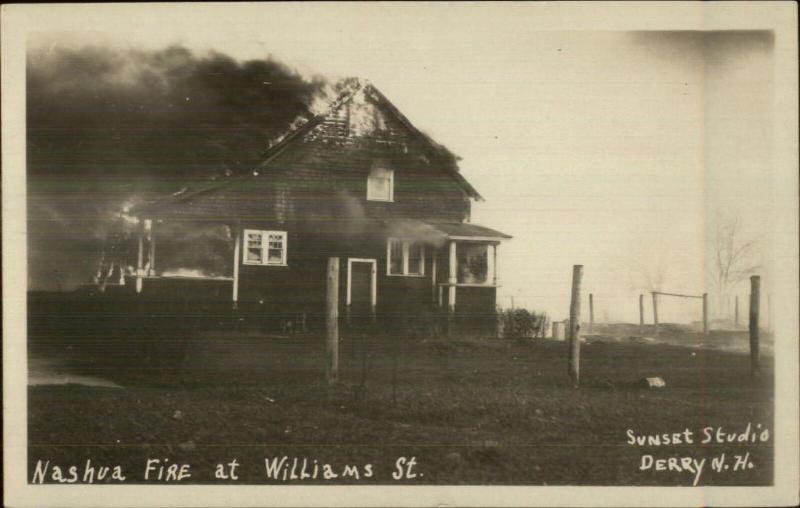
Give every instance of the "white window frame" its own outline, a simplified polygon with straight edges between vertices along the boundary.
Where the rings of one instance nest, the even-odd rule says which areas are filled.
[[[288,240],[288,235],[286,231],[267,230],[245,229],[243,232],[243,256],[242,263],[246,265],[259,266],[287,266]],[[248,260],[248,234],[260,234],[262,239],[261,244],[261,261],[259,262]],[[280,262],[268,262],[269,238],[270,235],[279,235],[282,239],[283,248]]]
[[[395,237],[387,238],[386,257],[386,272],[387,276],[404,277],[425,277],[426,249],[424,245],[413,240],[408,240]],[[412,243],[419,243],[421,251],[421,269],[420,273],[409,273],[409,248]],[[402,273],[391,273],[391,246],[394,241],[400,242],[402,246]]]
[[[367,201],[394,202],[394,170],[379,166],[371,169],[367,179]],[[373,178],[373,172],[377,171],[384,171],[388,173],[389,177],[389,195],[388,199],[374,196],[371,192],[370,180]]]

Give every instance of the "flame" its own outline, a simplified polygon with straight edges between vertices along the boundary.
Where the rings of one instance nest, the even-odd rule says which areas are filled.
[[[227,277],[216,275],[212,275],[198,269],[180,268],[166,271],[161,274],[162,277],[191,278],[197,278],[219,280],[226,280]]]

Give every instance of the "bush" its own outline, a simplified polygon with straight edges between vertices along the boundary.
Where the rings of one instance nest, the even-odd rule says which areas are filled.
[[[499,309],[497,317],[503,330],[502,337],[513,339],[536,338],[545,338],[550,322],[549,316],[543,312],[530,311],[526,309]]]

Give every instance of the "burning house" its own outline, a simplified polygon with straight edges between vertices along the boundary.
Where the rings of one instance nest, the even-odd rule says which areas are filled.
[[[456,157],[417,129],[371,84],[360,82],[339,97],[326,111],[295,127],[265,152],[262,162],[249,173],[227,176],[136,207],[129,212],[139,220],[136,265],[125,277],[124,287],[144,300],[158,302],[177,298],[219,302],[244,315],[268,315],[285,322],[297,316],[321,317],[325,304],[327,258],[340,258],[340,316],[367,316],[380,321],[434,313],[452,317],[456,325],[494,314],[497,284],[497,246],[510,236],[470,222],[471,201],[483,199],[459,172]]]

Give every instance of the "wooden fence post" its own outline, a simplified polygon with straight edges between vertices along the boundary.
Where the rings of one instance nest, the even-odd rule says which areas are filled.
[[[573,265],[573,274],[570,313],[569,336],[570,341],[569,350],[569,354],[568,371],[574,386],[578,386],[579,382],[580,337],[580,294],[583,265]]]
[[[750,277],[751,285],[749,317],[750,358],[751,370],[751,376],[755,379],[759,374],[759,316],[760,292],[760,277],[756,275]]]
[[[326,313],[326,343],[327,363],[326,376],[328,384],[333,384],[337,382],[338,376],[338,344],[339,340],[338,327],[338,308],[339,286],[339,257],[331,257],[328,259],[327,274]]]
[[[652,292],[653,315],[654,331],[654,337],[658,337],[659,333],[658,324],[657,295],[658,293]]]
[[[709,332],[708,309],[708,297],[707,293],[703,293],[702,298],[703,320],[703,332],[704,336],[709,336]]]
[[[593,330],[594,320],[593,293],[589,293],[589,312],[590,316],[589,323],[589,327],[588,331],[590,334]]]
[[[643,294],[639,294],[639,312],[640,316],[639,325],[639,335],[644,337],[644,301],[643,303],[644,298]]]

